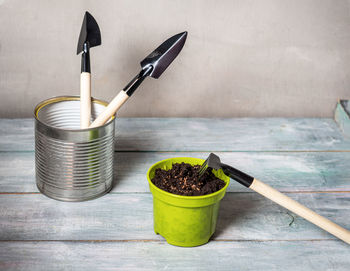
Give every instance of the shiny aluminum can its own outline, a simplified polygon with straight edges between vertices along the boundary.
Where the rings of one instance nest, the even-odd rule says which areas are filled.
[[[96,198],[110,191],[112,187],[113,177],[114,142],[115,120],[115,115],[104,125],[96,128],[80,129],[80,98],[73,96],[66,96],[52,98],[39,103],[35,108],[35,151],[36,183],[38,188],[42,193],[51,198],[64,201],[83,201]],[[96,99],[92,99],[92,120],[96,118],[106,107],[107,103]]]

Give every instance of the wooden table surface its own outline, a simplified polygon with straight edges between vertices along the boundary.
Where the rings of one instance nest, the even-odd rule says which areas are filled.
[[[185,156],[204,158],[211,152],[217,153],[224,163],[230,164],[284,192],[294,199],[346,228],[350,229],[350,138],[333,119],[240,118],[236,119],[123,118],[116,121],[115,185],[110,193],[98,199],[86,202],[74,203],[60,202],[48,198],[38,192],[35,182],[33,119],[0,119],[0,270],[270,270],[350,270],[350,246],[299,217],[246,188],[232,181],[222,202],[216,232],[209,244],[194,248],[183,248],[171,246],[160,236],[153,232],[152,196],[149,192],[146,176],[147,169],[154,163],[165,158]]]

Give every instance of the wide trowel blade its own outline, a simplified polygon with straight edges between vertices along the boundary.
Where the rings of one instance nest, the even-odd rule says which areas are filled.
[[[83,51],[85,42],[88,42],[90,48],[96,46],[101,45],[101,35],[99,27],[96,21],[93,17],[89,12],[86,12],[84,16],[82,27],[81,26],[81,31],[79,37],[77,49],[77,54],[78,54]]]
[[[156,49],[141,62],[141,65],[143,69],[148,66],[151,65],[153,68],[149,76],[155,78],[159,78],[160,76],[177,56],[179,54],[183,47],[187,37],[187,32],[182,32],[168,39],[164,42]]]

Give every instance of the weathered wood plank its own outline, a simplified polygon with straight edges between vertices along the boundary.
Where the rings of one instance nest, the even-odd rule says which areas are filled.
[[[273,242],[212,242],[203,246],[189,249],[180,248],[169,245],[164,242],[109,242],[105,243],[73,242],[0,242],[0,270],[85,270],[174,270],[251,270],[271,271],[278,270],[292,271],[299,270],[330,270],[345,271],[349,270],[350,258],[350,251],[345,243],[334,241],[315,241],[311,242],[299,241],[292,242],[277,241]]]
[[[34,151],[34,119],[0,119],[0,151]]]
[[[251,118],[218,119],[184,118],[122,118],[117,120],[116,129],[116,150],[123,151],[280,151],[287,150],[291,151],[316,150],[350,150],[350,139],[345,138],[333,119],[289,118],[265,118],[261,119]],[[0,119],[0,151],[30,151],[34,150],[33,119]]]
[[[0,240],[133,240],[137,239],[146,240],[163,240],[161,236],[156,235],[153,230],[153,217],[152,198],[151,194],[132,194],[109,194],[99,199],[87,202],[73,203],[60,202],[49,199],[40,194],[10,195],[0,195]],[[228,193],[222,201],[215,240],[297,240],[334,239],[334,237],[301,218],[294,215],[283,208],[257,194],[249,193]],[[344,227],[350,227],[350,193],[304,193],[300,194],[288,194],[293,198]]]
[[[268,183],[281,191],[295,192],[300,191],[350,191],[350,152],[310,152],[306,153],[300,152],[296,153],[286,152],[235,152],[231,153],[227,152],[217,152],[224,162],[232,165]],[[164,153],[154,152],[117,152],[115,155],[115,185],[112,192],[149,192],[148,185],[146,178],[146,173],[149,167],[154,163],[161,160],[172,157],[180,157],[184,156],[205,158],[208,153],[169,152]],[[0,192],[38,192],[35,183],[34,152],[0,152]],[[235,192],[240,191],[252,191],[232,181],[227,191]]]

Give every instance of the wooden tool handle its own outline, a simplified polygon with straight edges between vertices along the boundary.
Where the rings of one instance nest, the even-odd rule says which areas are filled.
[[[102,125],[106,123],[117,111],[126,101],[129,97],[125,92],[125,91],[121,90],[118,94],[108,105],[105,109],[93,122],[89,127],[90,128],[97,127]]]
[[[80,125],[82,129],[88,128],[90,124],[91,114],[91,74],[87,72],[82,72],[81,74],[80,89]]]
[[[343,228],[322,216],[319,215],[313,211],[304,206],[292,199],[283,194],[266,184],[254,178],[253,183],[248,187],[253,190],[287,209],[300,216],[330,233],[347,243],[350,244],[350,231]]]

